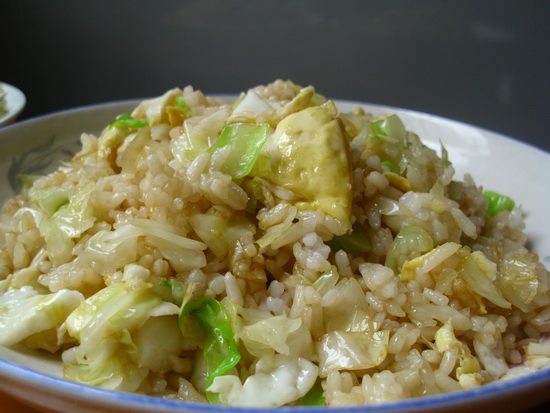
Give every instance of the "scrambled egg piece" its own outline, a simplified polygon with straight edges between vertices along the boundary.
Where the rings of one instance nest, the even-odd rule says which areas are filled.
[[[299,198],[295,205],[300,209],[311,209],[321,211],[335,218],[343,224],[347,230],[351,229],[351,185],[349,152],[344,132],[338,119],[336,109],[332,101],[319,106],[311,107],[290,115],[279,122],[275,131],[268,139],[251,174],[269,181],[294,192]]]

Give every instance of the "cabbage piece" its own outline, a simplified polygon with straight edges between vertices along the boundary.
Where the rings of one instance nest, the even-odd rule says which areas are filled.
[[[240,360],[240,356],[234,336],[231,323],[229,317],[222,304],[213,298],[209,297],[202,297],[189,300],[188,302],[183,304],[180,316],[180,327],[185,337],[190,322],[190,318],[195,320],[201,325],[203,332],[203,338],[199,344],[202,348],[204,360],[206,365],[206,387],[210,386],[215,378],[223,375],[227,373],[237,365]]]
[[[182,96],[178,96],[175,101],[175,106],[182,111],[186,119],[193,115],[193,112],[185,100]]]
[[[112,332],[109,337],[105,337],[94,346],[89,348],[84,354],[79,347],[73,347],[62,354],[64,377],[82,383],[111,390],[128,391],[136,391],[147,376],[148,370],[137,365],[137,348],[128,330],[124,329],[116,332]]]
[[[263,113],[273,108],[269,102],[258,95],[254,90],[250,89],[244,96],[233,110],[229,119],[229,122],[242,122],[244,121],[255,122],[257,117]]]
[[[178,325],[178,317],[174,315],[150,317],[142,327],[137,330],[133,335],[134,340],[137,350],[137,365],[142,368],[155,372],[164,372],[172,369],[172,358],[179,356],[181,352],[185,349],[184,340]]]
[[[379,365],[386,359],[389,340],[389,330],[371,332],[367,331],[357,332],[333,331],[325,334],[317,345],[317,349],[319,357],[319,365],[321,377],[326,377],[330,371],[337,370],[359,370],[368,369]]]
[[[153,290],[145,285],[140,288],[132,289],[124,283],[113,283],[87,299],[67,318],[65,325],[70,335],[80,341],[80,347],[84,348],[96,346],[101,339],[116,331],[125,329],[132,330],[143,325],[152,310],[162,304],[161,298],[154,294]]]
[[[237,241],[250,235],[251,237],[255,232],[255,225],[242,215],[238,215],[233,217],[226,213],[224,208],[217,207],[213,207],[204,213],[200,213],[192,215],[189,220],[190,225],[198,236],[212,251],[217,257],[221,258],[228,254],[234,248]]]
[[[293,192],[301,199],[295,203],[297,208],[305,210],[318,210],[338,220],[347,231],[351,228],[351,181],[347,142],[340,124],[336,116],[337,110],[331,101],[319,106],[314,106],[289,115],[279,122],[274,133],[270,135],[251,173],[252,176],[259,177]]]
[[[149,125],[148,120],[135,118],[126,112],[122,114],[118,115],[114,121],[110,123],[110,127],[116,127],[132,129],[137,129],[142,128]]]
[[[58,226],[61,231],[71,238],[77,238],[87,230],[92,227],[95,221],[93,207],[90,199],[95,188],[94,183],[89,183],[84,186],[78,187],[76,191],[69,197],[69,203],[59,208],[52,216],[53,222]]]
[[[461,386],[461,387],[466,388],[481,384],[482,378],[480,374],[481,370],[479,362],[471,353],[467,345],[456,338],[453,327],[452,320],[448,319],[435,333],[435,341],[436,349],[441,353],[455,349],[458,353],[458,365],[455,371],[456,378]]]
[[[153,237],[165,240],[170,243],[185,249],[205,250],[207,246],[201,242],[184,237],[180,230],[175,226],[169,224],[161,223],[148,219],[135,219],[131,221],[131,225],[141,229],[144,235]]]
[[[177,244],[166,239],[154,237],[147,237],[147,240],[153,245],[158,248],[161,253],[169,262],[176,272],[181,273],[185,273],[191,269],[204,267],[206,264],[206,259],[204,254],[200,249],[206,249],[206,246],[199,249],[189,248],[184,248]],[[188,238],[180,237],[186,239]]]
[[[139,161],[141,157],[145,156],[144,151],[144,147],[151,139],[151,135],[149,129],[140,129],[140,130],[127,136],[118,149],[116,159],[116,164],[121,168],[122,172],[134,174],[137,172]]]
[[[389,160],[385,160],[380,163],[383,171],[386,172],[391,172],[395,174],[400,174],[400,170],[398,166],[393,162]]]
[[[98,144],[97,155],[99,159],[104,159],[108,161],[111,167],[115,168],[115,162],[117,150],[127,136],[129,132],[128,128],[110,127],[106,127],[103,131],[98,140]]]
[[[426,273],[437,267],[448,258],[456,253],[460,248],[459,244],[451,242],[447,242],[422,255],[404,262],[399,273],[399,277],[406,282],[416,278],[417,270]]]
[[[539,283],[537,268],[538,260],[536,254],[513,252],[506,255],[502,260],[500,266],[500,270],[497,276],[497,284],[504,297],[514,305],[524,311],[529,311],[529,305],[535,297],[538,291]]]
[[[158,316],[178,313],[178,306],[169,307],[145,284],[138,288],[131,288],[124,283],[113,283],[87,299],[78,306],[65,321],[65,327],[69,335],[79,341],[79,345],[69,350],[63,354],[65,376],[70,379],[104,388],[135,392],[148,373],[147,369],[138,365],[140,351],[134,341],[132,334],[144,325],[153,314]]]
[[[334,288],[324,295],[322,300],[324,323],[326,331],[338,330],[349,332],[373,331],[373,326],[372,320],[368,313],[368,305],[363,292],[361,286],[357,280],[353,278],[343,278]]]
[[[57,340],[56,329],[61,326],[70,313],[85,299],[79,291],[61,290],[53,294],[41,295],[31,287],[25,286],[19,289],[9,290],[0,295],[0,345],[11,346],[38,334],[42,334],[42,338],[49,338],[44,341],[32,340],[27,343],[28,347],[45,349],[53,352],[60,348]]]
[[[283,314],[278,316],[273,316],[249,325],[243,327],[240,336],[245,346],[250,353],[257,357],[261,357],[274,351],[284,355],[290,355],[291,350],[287,342],[290,335],[298,330],[302,324],[302,320],[290,318]]]
[[[351,233],[350,233],[334,237],[331,241],[327,242],[333,252],[341,250],[356,256],[361,256],[368,252],[371,248],[369,239],[366,236],[363,230],[358,225],[353,225]]]
[[[314,385],[309,391],[308,393],[298,400],[297,405],[308,406],[326,406],[326,401],[324,395],[324,391],[320,380],[318,379]]]
[[[183,165],[188,166],[195,157],[207,151],[219,134],[226,122],[229,112],[227,108],[222,108],[203,117],[195,117],[185,120],[180,134],[171,140],[171,150],[174,157]]]
[[[495,284],[497,268],[495,264],[485,257],[483,253],[479,251],[475,251],[465,256],[463,259],[459,275],[464,280],[471,291],[486,299],[499,307],[509,309],[511,305],[503,296]]]
[[[406,147],[406,131],[405,127],[400,119],[397,115],[389,115],[391,116],[383,117],[369,125],[372,134],[376,137],[391,143],[398,143]]]
[[[39,226],[40,235],[45,239],[48,256],[54,265],[60,265],[70,260],[73,255],[72,250],[74,243],[72,239],[80,237],[85,231],[92,227],[95,221],[94,211],[90,199],[95,186],[92,182],[86,185],[78,188],[69,198],[69,202],[56,210],[50,217],[42,219]]]
[[[404,226],[399,232],[394,239],[386,256],[385,265],[393,269],[396,274],[400,273],[405,261],[411,260],[433,249],[433,241],[430,235],[422,228],[415,226]]]
[[[40,234],[44,239],[46,245],[48,257],[52,264],[58,266],[70,261],[73,256],[72,250],[74,246],[72,239],[59,228],[52,219],[45,218],[40,223],[39,228]]]
[[[175,106],[176,102],[176,99],[182,95],[181,89],[177,88],[173,88],[162,95],[162,96],[151,99],[145,100],[138,105],[133,111],[131,115],[135,118],[143,119],[145,118],[149,125],[153,126],[162,123],[168,123],[168,116],[166,110],[167,106]]]
[[[176,271],[183,272],[191,268],[203,267],[206,263],[206,259],[202,250],[206,249],[206,245],[198,241],[181,236],[177,228],[167,224],[158,223],[145,219],[135,219],[131,223],[120,227],[114,231],[102,230],[93,235],[87,242],[86,247],[79,255],[84,259],[90,261],[96,270],[101,273],[112,271],[136,260],[137,238],[144,235],[148,242],[158,248],[161,253],[170,263]]]
[[[251,171],[269,135],[270,128],[268,123],[264,123],[260,125],[239,123],[225,126],[222,130],[218,138],[210,149],[211,153],[222,148],[229,148],[229,153],[220,169],[222,172],[231,176],[235,179],[239,179],[248,175]]]
[[[173,279],[168,280],[162,279],[159,283],[161,288],[160,293],[163,298],[167,301],[171,302],[179,306],[181,306],[185,296],[186,288],[183,282]]]
[[[264,407],[278,407],[297,400],[306,395],[314,385],[317,379],[318,369],[312,362],[303,358],[293,358],[281,355],[262,357],[255,366],[255,373],[247,378],[243,385],[237,376],[230,375],[217,377],[207,389],[210,392],[217,393],[221,403],[230,405]]]
[[[513,199],[507,196],[498,193],[493,191],[486,190],[483,193],[484,198],[487,200],[488,206],[486,211],[486,215],[491,217],[496,215],[501,212],[507,210],[511,210],[515,207],[515,203]]]
[[[313,284],[313,287],[319,294],[322,297],[329,291],[338,283],[339,277],[338,271],[336,266],[332,265],[331,270],[323,274],[317,278]]]
[[[143,219],[134,219],[131,224],[142,230],[148,241],[159,249],[162,254],[170,263],[175,270],[180,273],[195,268],[200,268],[206,265],[206,259],[203,251],[208,247],[201,242],[187,238],[180,234],[178,228],[168,224],[160,224],[151,220]]]
[[[69,202],[69,191],[64,188],[54,187],[46,190],[36,191],[31,198],[37,199],[38,204],[42,210],[43,210],[50,216],[54,214],[59,208],[65,205]]]
[[[112,272],[137,259],[137,237],[143,234],[141,230],[131,225],[124,225],[114,231],[102,230],[93,235],[86,243],[86,247],[79,253],[79,257],[86,263],[87,261],[98,273],[105,273]]]
[[[452,307],[447,305],[442,306],[429,303],[421,303],[410,305],[406,310],[412,321],[436,320],[444,324],[448,320],[452,320],[455,329],[464,331],[472,328],[472,323],[469,317],[463,314],[463,313]]]

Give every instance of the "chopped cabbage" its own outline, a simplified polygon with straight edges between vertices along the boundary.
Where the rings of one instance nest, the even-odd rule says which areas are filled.
[[[139,159],[144,156],[144,147],[151,139],[150,131],[145,129],[140,129],[140,130],[127,136],[118,149],[116,159],[116,163],[121,169],[123,173],[128,173],[135,174],[138,170]]]
[[[239,123],[225,126],[222,130],[218,138],[210,149],[213,152],[222,148],[229,148],[229,152],[221,167],[221,171],[231,176],[235,179],[239,179],[248,175],[251,171],[259,156],[260,152],[268,137],[270,130],[269,124],[265,123],[260,125]]]
[[[167,280],[163,279],[158,283],[162,287],[160,293],[163,298],[167,301],[172,302],[180,307],[185,297],[186,288],[185,285],[181,282],[174,279]]]
[[[485,214],[491,217],[496,215],[501,212],[507,210],[511,210],[515,207],[515,203],[513,199],[507,196],[498,193],[493,191],[486,190],[482,193],[487,202],[488,206]]]
[[[129,132],[127,128],[117,128],[106,127],[103,131],[98,140],[98,144],[97,155],[99,159],[104,159],[108,161],[109,165],[113,168],[115,167],[115,163],[117,151],[120,146],[123,142]]]
[[[428,272],[438,266],[443,261],[457,252],[460,248],[459,244],[451,242],[441,245],[426,253],[403,263],[399,276],[404,281],[409,281],[415,279],[418,271]]]
[[[470,289],[475,293],[488,300],[499,307],[509,309],[511,305],[503,296],[495,284],[496,276],[496,265],[485,257],[483,253],[478,250],[467,255],[463,260],[461,269],[458,276],[462,277]]]
[[[229,112],[227,108],[222,108],[214,112],[201,117],[193,117],[184,121],[182,131],[171,141],[171,150],[174,157],[183,165],[188,166],[194,158],[208,150],[218,136],[225,125]]]
[[[178,96],[175,101],[175,106],[182,111],[186,119],[193,115],[193,112],[185,100],[182,96]]]
[[[273,108],[269,102],[258,95],[255,91],[251,89],[244,96],[233,110],[229,119],[229,122],[256,122],[257,117],[263,113]]]
[[[407,311],[407,312],[411,320],[421,320],[423,321],[427,319],[436,320],[444,324],[448,320],[452,320],[455,329],[464,331],[472,328],[472,323],[469,317],[451,306],[444,306],[428,303],[411,304]]]
[[[309,406],[325,406],[326,402],[322,385],[320,380],[318,379],[315,384],[308,393],[298,400],[298,405]]]
[[[368,252],[371,248],[369,239],[366,236],[363,230],[359,226],[353,225],[351,233],[338,236],[334,237],[328,244],[333,252],[338,252],[336,251],[342,250],[348,253],[356,255],[362,255]]]
[[[82,302],[68,317],[64,325],[69,335],[78,341],[79,345],[68,350],[63,355],[65,376],[73,380],[110,389],[129,391],[135,391],[148,373],[147,365],[151,358],[151,348],[158,344],[152,337],[149,343],[143,333],[137,336],[138,347],[132,334],[139,330],[152,316],[177,315],[179,310],[177,306],[163,302],[146,283],[137,288],[130,288],[126,283],[113,283]],[[167,336],[173,341],[173,335],[167,332]],[[171,350],[178,347],[170,345]]]
[[[353,278],[344,278],[328,293],[323,296],[322,302],[325,328],[327,331],[340,330],[347,332],[352,332],[373,331],[373,324],[371,318],[368,313],[368,305],[361,287],[358,281]]]
[[[399,174],[400,172],[400,170],[398,166],[393,162],[389,160],[385,160],[381,162],[381,166],[385,173],[386,172],[392,172],[395,174]]]
[[[435,332],[435,343],[437,350],[441,353],[455,349],[458,353],[458,366],[455,371],[456,377],[461,387],[466,388],[481,384],[482,380],[482,376],[480,375],[481,369],[479,362],[471,353],[467,345],[458,340],[455,336],[452,321],[453,320],[449,319]]]
[[[85,299],[79,291],[61,290],[53,294],[41,295],[31,287],[25,286],[19,289],[9,290],[0,295],[0,339],[0,345],[11,346],[38,334],[47,334],[40,337],[46,340],[35,339],[28,343],[29,347],[46,349],[53,352],[59,349],[60,345],[57,341],[57,335],[50,332],[55,333],[56,329],[61,326],[67,317]]]
[[[112,271],[136,260],[137,238],[143,236],[162,253],[176,271],[183,272],[190,268],[203,267],[206,263],[206,259],[202,250],[206,249],[206,244],[181,236],[177,228],[167,224],[161,224],[145,219],[137,219],[128,224],[124,225],[113,231],[102,230],[93,235],[87,242],[86,247],[79,255],[87,260],[100,272]]]
[[[185,348],[184,340],[178,325],[178,317],[175,315],[167,315],[149,318],[141,328],[139,328],[133,336],[137,351],[137,365],[141,368],[145,368],[154,372],[164,372],[172,369],[172,360],[180,355]]]
[[[277,407],[297,400],[306,395],[314,385],[317,379],[318,369],[312,362],[303,358],[293,358],[281,355],[263,356],[256,364],[255,373],[247,378],[243,385],[237,376],[229,375],[217,377],[207,389],[210,392],[217,393],[221,402],[228,405],[266,407]]]
[[[383,117],[369,125],[372,134],[376,137],[391,143],[398,143],[406,147],[406,131],[405,127],[400,119],[397,115],[389,115],[391,116]]]
[[[318,277],[313,284],[313,286],[315,289],[322,297],[336,285],[339,279],[339,275],[337,269],[335,265],[331,266],[331,270],[327,272]]]
[[[102,230],[93,235],[86,243],[86,247],[79,253],[79,257],[85,262],[89,262],[96,271],[100,273],[104,273],[111,272],[118,268],[122,268],[125,265],[136,260],[137,254],[137,237],[142,234],[139,229],[131,225],[124,225],[114,231]]]
[[[337,370],[363,370],[378,366],[386,359],[388,349],[389,337],[389,330],[371,332],[367,331],[357,332],[332,331],[324,335],[317,346],[319,358],[320,377],[326,377],[330,371]]]
[[[181,89],[177,88],[173,88],[165,93],[161,96],[156,98],[143,101],[135,108],[131,115],[135,118],[146,119],[149,125],[153,126],[162,123],[168,123],[168,115],[166,111],[167,106],[176,106],[176,99],[182,95]]]
[[[278,316],[273,316],[249,325],[243,327],[240,337],[249,352],[256,357],[261,357],[266,354],[271,354],[273,350],[280,354],[289,355],[291,350],[287,342],[290,335],[298,330],[302,324],[302,320],[290,318],[283,314]]]
[[[58,208],[52,215],[41,220],[39,227],[40,234],[44,237],[46,244],[48,256],[51,262],[55,265],[60,265],[70,260],[73,256],[72,249],[74,245],[73,239],[79,237],[87,230],[93,226],[95,219],[93,208],[90,199],[95,187],[93,183],[89,183],[73,193],[70,197],[68,203]]]
[[[59,208],[65,205],[69,202],[69,192],[67,189],[56,187],[49,189],[35,192],[35,198],[37,198],[40,208],[46,212],[50,216],[54,214]]]
[[[537,294],[539,285],[539,281],[536,267],[538,262],[537,256],[534,254],[515,252],[508,254],[502,259],[499,272],[497,276],[497,284],[504,297],[514,305],[524,311],[529,311],[529,305],[534,299]]]
[[[415,226],[404,226],[399,232],[394,239],[386,256],[385,265],[393,269],[396,274],[400,273],[401,269],[406,261],[411,260],[433,249],[434,245],[431,236],[422,228]]]
[[[119,127],[131,129],[138,129],[149,125],[149,122],[145,119],[139,119],[135,118],[129,114],[125,113],[124,114],[118,115],[114,121],[109,125],[112,127]]]
[[[206,387],[210,386],[215,378],[225,374],[235,367],[240,360],[240,356],[234,336],[228,314],[221,303],[213,298],[209,297],[202,297],[200,298],[192,299],[183,305],[180,317],[180,327],[185,337],[191,318],[195,320],[201,325],[203,332],[203,337],[200,344],[202,348],[204,360],[206,364]]]
[[[212,251],[217,257],[222,258],[235,247],[235,243],[239,240],[248,235],[252,236],[255,231],[255,226],[249,219],[244,216],[240,215],[233,217],[222,207],[213,207],[204,213],[198,213],[191,216],[189,222],[194,231],[199,237]]]

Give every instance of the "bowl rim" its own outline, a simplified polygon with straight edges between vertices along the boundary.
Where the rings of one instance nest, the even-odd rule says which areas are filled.
[[[184,408],[197,411],[214,413],[224,411],[228,413],[264,413],[271,408],[234,406],[189,402],[181,400],[168,399],[157,396],[103,389],[45,374],[28,367],[22,366],[0,358],[0,377],[9,377],[14,380],[58,394],[62,394],[74,398],[110,406],[115,406],[121,403],[126,407],[140,408],[161,407],[175,411]],[[487,401],[494,397],[520,392],[537,385],[548,385],[550,381],[550,367],[532,373],[486,384],[476,388],[452,392],[376,404],[347,406],[330,407],[331,411],[340,412],[374,412],[411,411],[421,408],[425,409],[449,406],[462,402],[466,404]],[[304,412],[319,413],[326,411],[327,406],[282,406],[275,409],[288,413],[296,411]]]

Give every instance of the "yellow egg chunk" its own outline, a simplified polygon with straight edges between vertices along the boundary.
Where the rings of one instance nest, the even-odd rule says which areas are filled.
[[[332,101],[322,105],[308,108],[288,116],[278,124],[275,131],[268,139],[251,174],[262,178],[294,192],[299,198],[295,203],[296,207],[305,210],[318,210],[337,219],[348,231],[351,227],[350,217],[351,211],[351,182],[348,146],[340,123],[336,117],[337,111]]]

